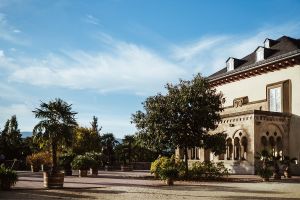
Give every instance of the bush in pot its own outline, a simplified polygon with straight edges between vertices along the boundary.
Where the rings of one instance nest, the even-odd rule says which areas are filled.
[[[272,155],[269,151],[265,150],[262,150],[260,153],[258,152],[255,157],[257,159],[261,161],[261,166],[258,167],[258,173],[263,179],[263,181],[269,181],[269,179],[273,174],[273,170],[271,169],[272,163],[273,165],[272,159]]]
[[[63,168],[66,176],[71,176],[72,174],[72,168],[71,164],[76,155],[74,153],[70,152],[69,153],[65,153],[60,155],[59,158],[59,166]]]
[[[36,154],[38,153],[33,153],[32,155],[28,155],[26,158],[26,163],[30,165],[31,167],[31,171],[34,172],[39,172],[42,162],[40,157]]]
[[[87,172],[89,168],[95,165],[95,160],[89,156],[85,155],[79,155],[75,157],[71,164],[72,168],[76,170],[79,170],[79,177],[85,177],[87,176]]]
[[[94,152],[95,151],[91,152],[88,152],[84,154],[89,157],[94,161],[91,164],[91,174],[94,175],[98,175],[98,170],[101,165],[102,165],[103,155],[103,154],[99,152]]]
[[[10,190],[13,185],[15,185],[18,179],[18,175],[17,175],[16,171],[10,169],[5,167],[6,166],[2,165],[0,167],[0,189],[3,190]]]
[[[167,184],[168,185],[170,185],[168,186],[174,185],[174,181],[178,178],[179,173],[178,169],[177,169],[174,167],[166,167],[168,168],[163,168],[159,171],[159,175],[160,179],[165,180]]]

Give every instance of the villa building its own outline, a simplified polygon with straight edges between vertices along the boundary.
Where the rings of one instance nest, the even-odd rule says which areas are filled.
[[[226,146],[226,151],[225,155],[215,156],[207,150],[197,148],[189,149],[189,162],[211,160],[216,162],[222,160],[232,173],[241,174],[254,174],[256,162],[255,158],[255,153],[267,148],[275,155],[287,155],[293,158],[295,157],[300,161],[300,39],[296,39],[284,36],[276,40],[267,38],[264,42],[263,46],[259,46],[255,51],[241,59],[231,57],[226,60],[226,67],[208,77],[210,84],[224,95],[223,102],[224,110],[221,114],[222,119],[219,123],[217,129],[211,132],[211,134],[224,131],[227,135]],[[299,164],[293,166],[293,173],[300,174],[300,170]],[[179,157],[183,157],[181,150],[177,149],[176,153]]]

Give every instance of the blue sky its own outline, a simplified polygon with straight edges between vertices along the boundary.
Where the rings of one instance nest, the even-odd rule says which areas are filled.
[[[284,0],[245,1],[231,0],[224,1],[176,0],[116,0],[64,1],[0,0],[0,127],[3,127],[5,122],[12,115],[16,113],[21,131],[31,131],[37,121],[31,112],[42,101],[47,101],[59,97],[72,104],[74,110],[78,112],[77,118],[80,125],[88,127],[93,115],[97,116],[104,132],[112,132],[118,137],[136,132],[134,126],[130,124],[131,114],[142,108],[141,102],[148,96],[164,91],[164,85],[168,82],[176,83],[179,78],[188,79],[199,72],[206,76],[223,67],[227,58],[231,56],[239,58],[249,53],[262,43],[266,37],[275,39],[283,35],[300,38],[300,1]]]

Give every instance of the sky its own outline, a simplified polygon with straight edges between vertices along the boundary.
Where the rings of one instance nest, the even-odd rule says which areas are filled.
[[[38,121],[31,112],[42,102],[47,102],[56,98],[61,98],[72,105],[73,110],[77,112],[77,121],[82,126],[89,127],[93,116],[97,116],[102,127],[102,133],[110,132],[119,138],[136,132],[135,125],[130,123],[132,114],[144,108],[141,103],[149,96],[165,91],[164,87],[165,83],[177,83],[179,79],[191,79],[197,72],[206,76],[224,67],[228,57],[241,58],[255,50],[257,46],[262,45],[265,38],[276,39],[284,35],[300,39],[300,0],[251,0],[246,1],[230,0],[223,1],[218,0],[102,0],[60,0],[0,0],[0,130],[8,119],[16,113],[21,131],[31,131]]]

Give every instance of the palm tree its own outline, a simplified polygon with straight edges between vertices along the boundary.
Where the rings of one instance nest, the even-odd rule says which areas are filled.
[[[113,156],[115,148],[118,142],[115,138],[113,134],[111,133],[105,133],[107,134],[103,134],[103,136],[101,138],[103,154],[105,158],[105,163],[111,165],[113,164]]]
[[[33,112],[36,118],[40,119],[40,120],[33,130],[34,139],[38,140],[39,143],[45,145],[50,146],[52,151],[52,160],[53,164],[52,165],[51,174],[55,174],[57,171],[57,148],[63,145],[68,145],[72,142],[73,132],[74,128],[78,125],[75,119],[76,112],[73,112],[71,107],[72,105],[67,103],[61,99],[58,98],[53,101],[49,101],[48,103],[41,102],[40,107],[35,109]]]
[[[127,151],[127,153],[124,152],[124,154],[127,154],[124,159],[125,159],[124,162],[125,160],[124,164],[126,164],[126,156],[130,165],[131,161],[132,161],[132,155],[135,139],[136,138],[132,135],[125,135],[123,140],[124,150],[125,151]]]

